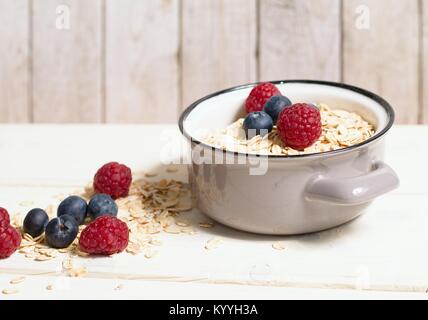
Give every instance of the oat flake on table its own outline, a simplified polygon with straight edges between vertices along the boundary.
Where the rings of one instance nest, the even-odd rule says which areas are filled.
[[[215,147],[235,152],[239,152],[252,154],[273,155],[295,155],[316,153],[336,150],[358,144],[372,137],[375,133],[374,127],[366,121],[358,114],[337,109],[330,109],[326,104],[317,104],[320,110],[323,130],[320,138],[314,145],[302,151],[297,151],[291,148],[284,146],[280,138],[276,127],[265,137],[257,136],[250,140],[247,140],[243,128],[244,119],[240,119],[225,129],[214,133],[203,139],[204,142]]]

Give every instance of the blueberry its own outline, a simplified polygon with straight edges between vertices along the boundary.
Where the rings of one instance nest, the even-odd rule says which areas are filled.
[[[113,216],[117,216],[118,211],[118,207],[114,200],[109,195],[103,194],[96,194],[90,201],[88,207],[88,212],[89,216],[93,219],[95,219],[101,216],[108,215]]]
[[[45,232],[46,225],[48,224],[49,220],[49,218],[47,214],[44,210],[37,208],[30,211],[29,211],[24,220],[23,225],[24,232],[30,234],[33,238],[37,237],[41,235]]]
[[[262,111],[263,112],[254,112],[249,114],[244,121],[244,127],[248,139],[252,138],[257,135],[265,136],[267,134],[272,131],[273,127],[273,121],[271,117],[267,113]]]
[[[55,218],[50,221],[46,227],[45,234],[45,238],[47,243],[50,247],[59,249],[68,247],[76,238],[79,230],[78,224],[73,216],[67,215],[62,215],[62,216]]]
[[[84,221],[86,217],[87,211],[87,204],[85,200],[77,196],[70,196],[61,202],[58,208],[57,212],[57,216],[69,215],[74,217],[79,225],[83,224]]]
[[[273,121],[275,125],[277,121],[280,113],[287,107],[291,106],[293,104],[292,103],[287,97],[283,96],[274,96],[269,99],[265,105],[264,110],[266,113],[270,115],[273,120]]]

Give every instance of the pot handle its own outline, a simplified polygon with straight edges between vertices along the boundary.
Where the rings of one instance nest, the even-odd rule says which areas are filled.
[[[377,197],[395,189],[399,186],[399,178],[392,168],[381,161],[374,163],[372,171],[366,174],[357,177],[347,178],[335,178],[320,174],[313,177],[308,183],[306,189],[306,198],[309,200],[325,201],[337,204],[346,205],[356,205],[366,203],[372,201]]]

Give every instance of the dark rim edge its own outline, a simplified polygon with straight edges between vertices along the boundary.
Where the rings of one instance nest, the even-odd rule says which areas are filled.
[[[385,99],[374,93],[358,87],[342,83],[326,81],[308,80],[279,80],[277,81],[266,81],[274,84],[297,83],[316,84],[342,88],[358,93],[375,101],[383,107],[389,118],[387,125],[377,134],[363,142],[349,147],[331,151],[299,155],[263,155],[235,152],[222,149],[209,145],[190,136],[184,129],[184,122],[192,111],[200,104],[205,101],[223,94],[253,87],[261,83],[259,82],[237,86],[216,92],[197,100],[184,110],[179,119],[179,128],[182,134],[190,141],[198,145],[227,154],[236,156],[257,157],[262,157],[270,159],[290,159],[305,158],[318,157],[322,155],[334,155],[348,152],[352,150],[357,149],[374,141],[377,140],[386,134],[391,128],[395,120],[395,113],[392,107]]]

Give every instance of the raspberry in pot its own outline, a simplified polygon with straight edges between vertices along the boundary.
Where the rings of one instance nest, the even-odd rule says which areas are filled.
[[[247,113],[258,112],[263,111],[266,103],[271,97],[275,96],[279,96],[282,94],[279,90],[274,84],[270,83],[262,83],[255,87],[251,92],[245,103]]]
[[[7,226],[0,226],[0,259],[4,259],[10,257],[19,247],[21,243],[21,236],[17,230],[13,227],[9,225],[5,225]]]
[[[8,226],[10,223],[10,217],[8,211],[5,209],[0,207],[0,227],[3,226]]]
[[[322,131],[322,125],[320,111],[315,107],[311,105],[303,103],[298,103],[286,108],[280,113],[277,125],[278,131],[282,141],[287,146],[297,150],[302,151],[311,146],[320,138]]]
[[[97,255],[112,255],[121,252],[127,248],[129,237],[129,230],[126,223],[112,216],[103,216],[98,218],[87,226],[82,232],[80,236],[79,243],[80,249],[84,252]]]
[[[122,164],[116,162],[112,162],[106,164],[99,169],[94,178],[93,186],[96,193],[101,193],[110,195],[113,199],[117,199],[122,197],[126,197],[129,193],[129,189],[131,185],[132,181],[132,174],[130,168]]]

